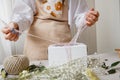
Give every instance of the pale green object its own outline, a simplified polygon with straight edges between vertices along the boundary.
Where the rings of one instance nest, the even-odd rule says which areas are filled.
[[[89,68],[87,68],[86,71],[86,73],[90,80],[100,80],[96,74]]]

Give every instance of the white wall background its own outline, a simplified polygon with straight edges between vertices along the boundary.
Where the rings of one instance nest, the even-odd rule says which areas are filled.
[[[116,48],[120,48],[120,0],[95,0],[95,6],[98,11],[99,9],[100,14],[100,18],[98,23],[97,24],[96,30],[97,34],[97,50],[99,53],[104,52],[114,52],[115,47]]]
[[[9,21],[9,19],[8,19],[11,14],[11,13],[13,6],[13,0],[0,0],[0,19],[4,20],[7,24]],[[1,30],[0,33],[0,63],[1,65],[5,57],[12,55],[11,54],[11,45],[10,47],[11,43],[10,42],[5,40],[4,37],[4,36],[1,32]],[[0,24],[0,29],[0,31],[2,27],[4,27],[4,26]]]

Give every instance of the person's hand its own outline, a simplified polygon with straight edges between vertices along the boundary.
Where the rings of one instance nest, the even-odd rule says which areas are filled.
[[[99,12],[95,10],[93,8],[87,12],[86,15],[86,24],[87,26],[91,26],[95,24],[96,22],[97,21],[98,21],[99,16]]]
[[[8,40],[13,41],[17,41],[19,37],[19,33],[14,31],[13,29],[15,29],[19,30],[19,28],[17,24],[15,23],[9,23],[9,24],[5,26],[2,30],[2,31],[5,35],[5,39]]]

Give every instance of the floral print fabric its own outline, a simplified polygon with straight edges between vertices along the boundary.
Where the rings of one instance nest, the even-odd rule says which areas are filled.
[[[63,5],[63,0],[43,0],[42,4],[43,2],[43,7],[44,9],[43,10],[48,13],[54,17],[60,17],[58,16],[62,15]]]

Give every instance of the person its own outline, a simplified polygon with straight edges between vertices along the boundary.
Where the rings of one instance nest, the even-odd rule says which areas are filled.
[[[28,29],[28,33],[42,38],[44,39],[39,39],[28,35],[26,38],[24,48],[24,54],[31,60],[44,60],[48,59],[48,55],[47,50],[49,45],[54,43],[47,41],[48,40],[64,43],[68,42],[72,39],[71,34],[71,29],[75,24],[78,29],[80,26],[80,24],[84,24],[88,26],[91,26],[97,22],[99,17],[99,12],[93,9],[88,10],[88,8],[87,4],[85,0],[16,0],[15,5],[15,6],[12,17],[11,18],[11,22],[2,29],[2,31],[5,35],[5,39],[8,40],[13,41],[17,41],[19,37],[18,33],[12,32],[11,29],[12,28],[16,29],[20,31],[24,31],[27,29]],[[47,40],[43,40],[46,39],[48,39]]]

